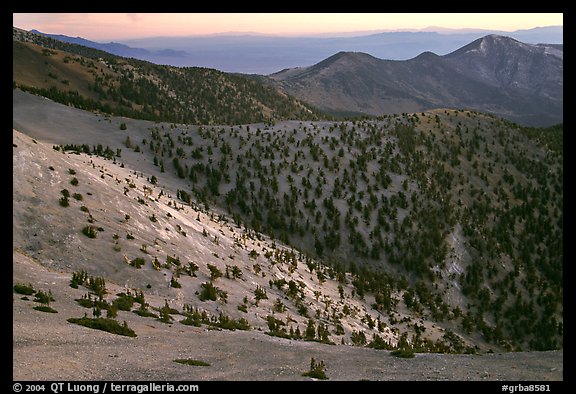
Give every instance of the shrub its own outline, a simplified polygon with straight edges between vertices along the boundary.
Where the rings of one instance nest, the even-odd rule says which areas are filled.
[[[277,298],[274,304],[274,310],[279,313],[282,313],[286,311],[286,307],[282,301],[278,298]]]
[[[32,295],[37,292],[33,289],[33,288],[31,284],[27,285],[20,284],[16,284],[13,288],[14,292],[18,294],[27,295]]]
[[[93,299],[91,294],[85,294],[82,298],[76,299],[75,300],[79,305],[85,308],[89,308],[108,309],[109,305],[105,300]]]
[[[299,300],[297,301],[300,301],[296,303],[297,305],[299,315],[303,316],[304,317],[308,317],[308,310],[305,304]]]
[[[309,371],[302,374],[302,376],[306,376],[317,379],[325,380],[329,379],[328,378],[325,373],[325,365],[323,361],[316,363],[315,359],[312,356],[310,365],[310,369]]]
[[[222,276],[222,272],[215,266],[211,264],[207,264],[208,269],[209,267],[211,280],[214,280]]]
[[[70,283],[70,287],[77,289],[79,285],[83,285],[88,278],[87,272],[85,270],[81,270],[73,273],[72,276]]]
[[[140,257],[138,257],[130,261],[130,265],[136,268],[141,268],[145,263],[145,262],[144,258]]]
[[[278,319],[271,315],[268,315],[266,319],[267,321],[268,326],[270,335],[275,336],[288,337],[286,331],[287,330],[283,327],[286,325],[282,320]]]
[[[106,309],[107,313],[106,317],[109,318],[116,318],[117,316],[118,311],[118,307],[116,303],[113,302],[111,305],[110,303]]]
[[[166,262],[167,265],[173,264],[177,266],[180,266],[181,262],[180,261],[179,256],[171,257],[173,256],[167,255]]]
[[[90,225],[86,225],[82,230],[82,233],[88,237],[91,238],[96,238],[97,232],[95,228]]]
[[[405,358],[411,358],[415,357],[415,354],[413,350],[409,349],[399,349],[392,351],[391,354],[396,357]]]
[[[69,206],[69,202],[68,198],[63,196],[63,197],[60,198],[59,201],[60,206],[64,207],[68,207]]]
[[[77,200],[77,201],[81,201],[83,200],[83,196],[79,193],[74,193],[73,198]]]
[[[169,307],[167,301],[166,301],[164,306],[163,307],[159,309],[160,314],[158,320],[165,323],[171,323],[173,319],[170,315],[170,314],[174,312],[178,313],[178,311],[176,311]]]
[[[210,300],[212,301],[216,301],[217,295],[217,287],[216,287],[211,283],[213,282],[206,282],[201,284],[202,290],[198,297],[202,301]]]
[[[58,313],[56,310],[46,305],[39,305],[41,306],[36,306],[32,308],[35,310],[36,310],[49,313]]]
[[[231,278],[234,279],[240,279],[242,276],[242,270],[238,267],[234,265],[235,266],[228,266],[227,264],[226,269],[227,278],[233,277]]]
[[[186,318],[180,321],[181,324],[193,326],[198,327],[200,327],[203,321],[202,316],[199,311],[195,310],[197,311],[190,312],[186,314]],[[207,314],[206,317],[207,319]]]
[[[190,359],[177,359],[173,361],[175,362],[186,365],[195,366],[210,366],[210,364],[206,362],[200,360]]]
[[[366,337],[363,331],[353,331],[351,335],[351,339],[353,344],[356,346],[362,346],[366,345],[367,341]]]
[[[383,339],[383,338],[376,334],[374,334],[373,337],[372,341],[367,345],[367,347],[375,349],[387,349],[387,350],[391,348],[391,345]]]
[[[81,325],[90,328],[104,331],[119,335],[127,336],[132,337],[137,337],[136,333],[128,327],[126,321],[121,326],[116,320],[108,318],[92,318],[84,317],[82,318],[70,318],[66,320],[71,323]]]
[[[266,289],[258,285],[257,286],[254,292],[255,296],[255,298],[257,302],[263,299],[268,299],[267,292],[266,294]]]
[[[49,305],[50,302],[55,301],[55,300],[52,296],[51,290],[47,293],[40,291],[36,292],[36,293],[34,301],[42,304]]]
[[[126,123],[122,122],[119,127],[120,130],[126,130],[127,128],[127,127]]]
[[[220,328],[234,331],[235,329],[242,330],[249,330],[250,326],[247,320],[241,317],[238,321],[227,316],[220,312],[217,322],[213,325]]]
[[[107,293],[105,285],[105,279],[101,277],[89,277],[88,280],[88,285],[87,287],[91,290],[92,290],[101,300],[106,293]]]
[[[314,340],[316,332],[316,328],[313,320],[311,319],[309,319],[307,325],[305,333],[305,339],[308,340]]]
[[[198,276],[196,274],[196,272],[199,268],[199,266],[192,262],[190,262],[189,261],[188,266],[185,270],[190,276],[194,277]]]
[[[77,186],[79,182],[77,178],[75,177],[74,176],[70,182],[73,186]]]
[[[148,305],[145,300],[144,294],[141,290],[135,297],[133,297],[134,302],[139,303],[140,305],[139,309],[132,311],[142,317],[151,317],[158,318],[158,315],[148,310]]]
[[[180,283],[179,283],[175,277],[172,277],[170,283],[171,287],[176,288],[180,288],[182,287]]]
[[[202,325],[202,321],[199,320],[189,315],[184,319],[180,321],[180,323],[186,325],[190,326],[199,327]]]
[[[156,314],[146,309],[140,308],[133,311],[135,313],[142,317],[150,317],[157,318],[160,317]]]
[[[117,306],[118,310],[125,311],[130,311],[134,303],[134,297],[121,293],[118,298],[117,298],[112,302]]]
[[[95,305],[94,301],[90,298],[80,298],[75,300],[78,304],[85,308],[93,308]]]

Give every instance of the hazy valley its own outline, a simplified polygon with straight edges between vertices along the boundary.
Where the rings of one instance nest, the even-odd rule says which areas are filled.
[[[403,32],[367,32],[348,35],[285,37],[250,34],[225,34],[209,36],[169,37],[152,37],[104,43],[87,40],[81,37],[73,37],[55,34],[39,33],[60,40],[102,50],[119,56],[136,58],[158,64],[167,64],[180,67],[193,66],[212,68],[227,72],[266,75],[288,68],[305,67],[319,62],[341,51],[366,53],[381,59],[404,60],[411,59],[426,51],[442,55],[449,53],[479,38],[492,34],[507,36],[524,43],[535,44],[543,43],[563,44],[563,26],[546,26],[537,28],[507,32],[495,30],[465,30],[461,31],[431,27],[425,31]]]

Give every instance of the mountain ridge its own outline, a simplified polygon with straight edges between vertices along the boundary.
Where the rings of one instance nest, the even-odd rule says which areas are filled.
[[[472,42],[446,55],[440,56],[428,51],[408,60],[398,61],[381,59],[368,55],[362,57],[355,53],[342,52],[310,67],[282,71],[268,76],[283,90],[328,112],[353,111],[373,115],[429,110],[435,107],[466,108],[493,113],[516,122],[533,125],[549,125],[562,122],[563,108],[563,53],[558,47],[526,44],[508,37],[489,35]],[[337,82],[336,86],[325,79],[330,74]],[[404,104],[392,105],[396,101]]]
[[[157,65],[145,61],[117,56],[104,51],[58,40],[13,28],[13,86],[33,91],[61,102],[87,109],[137,118],[208,124],[246,123],[290,118],[317,119],[319,115],[318,111],[306,104],[275,89],[245,76],[225,73],[218,70],[194,67],[190,68]]]
[[[187,54],[183,51],[172,50],[168,48],[155,51],[151,51],[146,49],[131,47],[127,45],[116,42],[100,43],[80,37],[73,37],[60,34],[52,34],[41,32],[33,28],[30,32],[36,34],[51,38],[65,42],[84,46],[104,51],[119,56],[137,58],[143,60],[158,57],[181,57]]]

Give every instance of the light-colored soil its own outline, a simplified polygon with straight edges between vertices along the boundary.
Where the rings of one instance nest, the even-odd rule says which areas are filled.
[[[56,300],[52,305],[58,314],[43,313],[32,309],[34,302],[21,300],[19,295],[14,294],[13,311],[13,380],[20,380],[292,380],[310,380],[301,374],[309,370],[310,357],[324,361],[329,380],[467,380],[540,381],[563,380],[563,351],[503,353],[468,355],[418,354],[413,359],[394,358],[388,351],[348,346],[337,346],[271,337],[260,331],[222,331],[186,326],[176,322],[168,325],[150,318],[142,318],[130,312],[119,312],[118,321],[126,320],[139,336],[132,338],[120,336],[67,323],[66,318],[82,316],[86,310],[72,301],[85,293],[81,290],[68,287],[69,275],[47,270],[16,250],[14,256],[14,283],[31,283],[37,288],[50,288]],[[182,365],[172,361],[181,358],[191,358],[211,363],[207,368]]]

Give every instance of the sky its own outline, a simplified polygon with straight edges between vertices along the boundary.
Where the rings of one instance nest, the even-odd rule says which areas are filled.
[[[563,13],[464,13],[285,13],[166,13],[162,14],[154,13],[13,13],[13,26],[27,30],[35,29],[45,33],[82,37],[90,40],[103,42],[107,41],[159,36],[179,36],[206,35],[233,32],[294,36],[336,33],[380,31],[387,30],[417,30],[432,26],[456,29],[466,28],[508,31],[555,25],[563,25]]]

